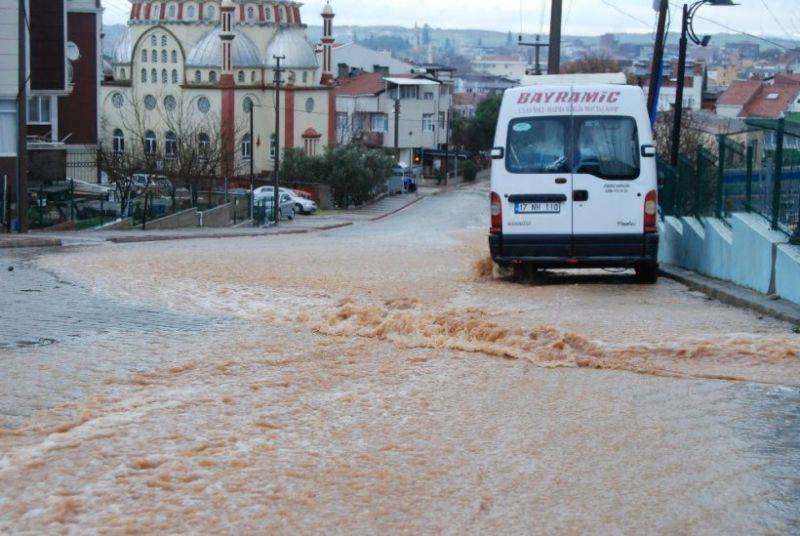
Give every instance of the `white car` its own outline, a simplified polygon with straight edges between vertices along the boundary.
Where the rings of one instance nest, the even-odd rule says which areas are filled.
[[[301,214],[310,215],[315,213],[318,209],[317,204],[312,200],[306,198],[299,195],[293,190],[285,188],[280,188],[281,193],[289,196],[295,205],[295,212]]]
[[[655,283],[658,275],[657,188],[656,153],[644,94],[639,87],[604,84],[564,84],[512,88],[506,91],[501,107],[492,158],[490,251],[494,260],[501,266],[539,268],[621,267],[634,268],[641,282]]]
[[[274,189],[270,188],[266,188],[255,194],[254,199],[254,204],[256,208],[264,209],[270,212],[274,209]],[[293,200],[286,194],[280,193],[279,218],[284,219],[294,220],[295,216],[295,206]],[[267,217],[268,221],[271,218]]]

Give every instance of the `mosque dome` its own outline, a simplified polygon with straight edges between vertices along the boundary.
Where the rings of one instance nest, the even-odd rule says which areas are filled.
[[[196,67],[221,67],[222,59],[221,28],[217,27],[205,35],[190,51],[185,64]],[[263,63],[258,48],[249,37],[234,28],[233,33],[235,37],[233,41],[232,54],[233,67],[261,67]]]
[[[281,67],[289,69],[317,69],[319,65],[314,47],[308,42],[302,29],[294,28],[281,28],[275,35],[269,44],[266,51],[266,65],[271,68],[276,66],[275,56],[282,56],[285,58],[281,62]]]

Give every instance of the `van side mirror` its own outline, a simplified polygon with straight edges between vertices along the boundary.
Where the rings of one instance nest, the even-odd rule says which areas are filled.
[[[504,157],[504,148],[500,147],[496,147],[491,150],[491,158],[496,160],[503,159]]]
[[[652,145],[642,145],[641,150],[641,156],[644,157],[648,158],[655,157],[656,155],[656,148]]]

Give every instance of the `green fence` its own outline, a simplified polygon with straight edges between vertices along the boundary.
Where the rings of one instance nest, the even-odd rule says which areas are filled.
[[[662,215],[702,217],[714,216],[724,219],[734,212],[750,212],[760,214],[770,222],[772,229],[793,237],[792,241],[800,242],[800,229],[797,224],[800,219],[800,124],[787,122],[783,119],[772,121],[761,120],[748,122],[754,128],[750,131],[718,136],[716,146],[713,150],[700,145],[691,159],[682,154],[676,170],[659,158],[658,171],[660,191],[660,207]],[[735,140],[741,134],[754,134],[746,144]]]

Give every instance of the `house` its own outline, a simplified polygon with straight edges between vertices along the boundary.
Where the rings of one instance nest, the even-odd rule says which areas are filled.
[[[703,95],[707,85],[706,63],[690,61],[686,62],[683,102],[683,109],[688,110],[700,110],[703,105]],[[676,59],[666,67],[659,98],[658,107],[658,112],[669,111],[674,107],[676,99],[678,72],[678,63]]]
[[[351,72],[378,72],[402,74],[410,74],[414,69],[414,64],[395,58],[390,51],[377,51],[353,42],[334,45],[332,52],[332,64],[337,70],[338,78],[348,77]]]
[[[452,104],[453,115],[456,116],[469,119],[474,117],[478,105],[485,100],[490,95],[486,93],[466,92],[468,93],[457,93],[453,95],[453,106]]]
[[[15,210],[18,203],[27,204],[27,188],[51,181],[62,181],[69,177],[97,182],[98,178],[96,159],[99,130],[99,82],[102,75],[100,42],[102,25],[102,8],[99,0],[28,0],[26,16],[27,23],[23,38],[26,44],[27,57],[24,73],[27,83],[20,83],[18,22],[20,1],[14,0],[0,0],[0,14],[4,22],[0,28],[3,47],[0,53],[0,197],[5,185],[6,191],[22,193],[14,202],[7,198],[2,214],[8,226],[8,209]],[[18,110],[21,103],[25,103],[26,117],[20,120]],[[17,158],[21,151],[27,157],[22,160]],[[18,137],[20,127],[24,128],[24,136]]]
[[[438,151],[447,144],[450,115],[453,97],[450,86],[427,74],[412,75],[408,74],[386,75],[382,73],[362,73],[355,76],[340,80],[336,91],[336,129],[337,143],[359,142],[374,148],[398,149],[400,161],[410,167],[419,162],[425,151]]]
[[[484,74],[458,74],[455,79],[455,91],[458,93],[503,93],[505,90],[517,86],[519,81],[511,80],[511,79],[499,76]]]
[[[717,104],[717,113],[725,117],[778,119],[784,117],[788,114],[800,112],[800,76],[780,74],[770,80],[752,79],[744,81],[735,81],[719,98]]]

